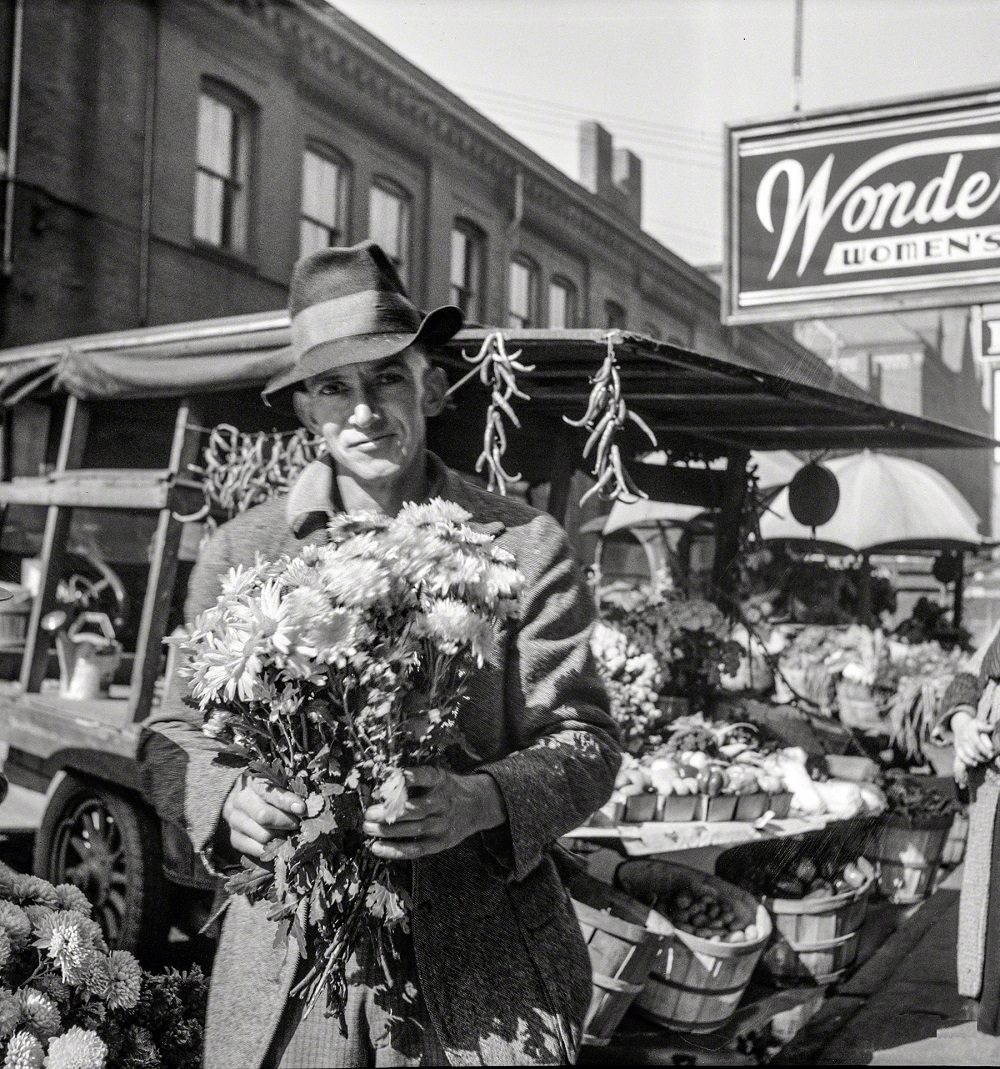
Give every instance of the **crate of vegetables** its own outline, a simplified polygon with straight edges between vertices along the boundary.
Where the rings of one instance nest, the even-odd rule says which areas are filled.
[[[772,925],[766,909],[750,894],[717,877],[670,861],[644,859],[624,862],[616,869],[615,882],[625,893],[665,915],[675,928],[674,940],[657,958],[643,992],[636,998],[635,1007],[643,1015],[661,1025],[678,1031],[709,1032],[723,1026],[736,1010],[755,967],[771,935]]]

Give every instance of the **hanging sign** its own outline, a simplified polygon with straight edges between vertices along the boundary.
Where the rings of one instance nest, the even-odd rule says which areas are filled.
[[[775,122],[727,127],[727,195],[723,319],[727,323],[755,322],[922,307],[941,307],[1000,300],[1000,94],[1000,90],[796,116]]]

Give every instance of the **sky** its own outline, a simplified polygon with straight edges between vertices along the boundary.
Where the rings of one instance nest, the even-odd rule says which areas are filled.
[[[996,44],[1000,37],[1000,0],[801,0],[801,79],[795,79],[796,0],[333,0],[333,5],[574,179],[578,178],[578,123],[595,118],[613,134],[616,146],[632,149],[643,160],[643,227],[679,255],[696,265],[716,265],[722,259],[724,124],[789,116],[798,104],[802,111],[877,102],[947,90],[1000,86]]]

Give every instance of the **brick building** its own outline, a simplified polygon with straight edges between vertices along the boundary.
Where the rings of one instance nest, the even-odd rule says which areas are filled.
[[[581,182],[568,178],[326,3],[309,0],[0,0],[0,40],[12,42],[0,57],[0,118],[11,226],[6,232],[0,347],[74,335],[283,307],[292,264],[303,250],[374,236],[392,253],[416,300],[428,306],[454,299],[473,321],[500,325],[623,326],[739,361],[741,352],[777,370],[804,354],[787,330],[720,327],[718,285],[640,230],[641,162],[594,122],[580,129]]]

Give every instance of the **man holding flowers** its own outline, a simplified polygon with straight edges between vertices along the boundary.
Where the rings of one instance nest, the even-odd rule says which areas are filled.
[[[371,241],[312,254],[297,264],[290,290],[293,364],[265,387],[265,399],[292,402],[300,421],[324,440],[328,453],[307,468],[290,492],[251,510],[219,528],[200,558],[190,580],[186,615],[191,622],[241,579],[228,570],[299,553],[342,537],[354,516],[406,517],[425,501],[424,523],[464,517],[466,539],[488,541],[518,572],[516,612],[498,620],[468,680],[460,723],[468,759],[461,768],[424,764],[401,771],[397,788],[372,797],[360,824],[372,856],[388,863],[406,888],[408,918],[391,938],[396,973],[390,979],[362,952],[352,960],[342,1020],[317,1010],[304,1015],[302,1000],[291,996],[310,964],[292,938],[269,917],[268,903],[235,896],[228,905],[214,967],[206,1032],[207,1067],[276,1065],[556,1064],[575,1060],[591,990],[589,957],[551,855],[554,841],[605,803],[620,761],[619,739],[588,645],[594,612],[591,597],[561,528],[550,516],[465,483],[425,449],[425,421],[445,408],[447,381],[428,356],[462,326],[460,310],[446,306],[421,317],[382,250]],[[245,857],[268,865],[313,812],[301,795],[220,759],[221,743],[203,728],[200,712],[175,682],[172,696],[150,723],[145,745],[146,790],[163,817],[183,824],[207,865],[220,872]],[[237,696],[247,664],[217,660],[216,690]],[[450,626],[463,627],[460,605]]]

